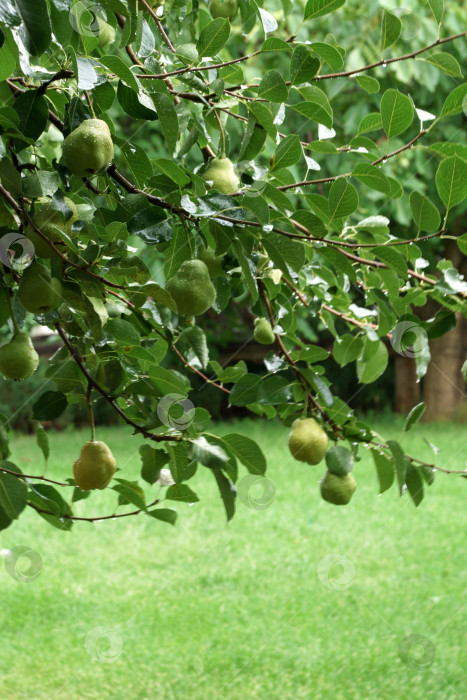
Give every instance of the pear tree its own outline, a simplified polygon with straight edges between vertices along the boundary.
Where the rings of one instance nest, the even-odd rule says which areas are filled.
[[[31,398],[39,445],[46,459],[55,442],[40,422],[57,419],[77,402],[89,411],[90,436],[74,464],[64,465],[60,480],[17,465],[9,415],[0,414],[0,528],[8,527],[29,508],[50,525],[68,531],[86,521],[139,514],[173,524],[183,504],[203,501],[191,480],[199,469],[212,473],[228,521],[235,515],[237,482],[247,473],[265,475],[267,447],[240,433],[219,434],[208,410],[192,401],[195,380],[221,394],[229,408],[248,410],[258,421],[275,420],[289,430],[290,461],[310,473],[310,498],[358,508],[358,462],[366,451],[373,457],[379,493],[394,488],[418,507],[438,471],[453,479],[465,474],[464,464],[443,466],[442,455],[406,455],[403,436],[424,416],[423,402],[410,411],[400,440],[387,439],[360,417],[329,377],[331,365],[354,372],[357,387],[374,383],[386,372],[391,351],[414,360],[419,381],[430,363],[429,340],[445,335],[467,311],[467,286],[457,260],[467,254],[467,236],[455,223],[466,210],[467,182],[467,85],[462,75],[466,30],[460,2],[412,0],[404,11],[392,0],[364,5],[356,0],[212,0],[205,2],[102,0],[91,5],[73,0],[8,0],[0,6],[0,322],[0,388],[33,375],[39,358],[26,331],[32,322],[51,328],[61,343],[46,372],[55,387]],[[93,405],[101,398],[140,439],[140,479],[129,479],[94,426]],[[232,340],[241,335],[263,350],[264,366],[253,368],[234,356],[222,367],[210,340],[223,323]],[[93,506],[92,491],[105,489],[107,513]],[[459,254],[444,256],[447,241]]]

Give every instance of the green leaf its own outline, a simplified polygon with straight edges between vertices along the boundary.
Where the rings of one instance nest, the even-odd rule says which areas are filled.
[[[169,462],[169,454],[163,450],[154,448],[146,443],[140,446],[139,451],[142,461],[141,475],[144,480],[151,485],[157,481],[159,477],[161,468]]]
[[[343,65],[343,57],[340,51],[330,44],[322,42],[314,42],[308,46],[316,54],[331,67],[333,71],[337,71],[341,69]]]
[[[61,392],[47,391],[39,397],[39,399],[33,404],[33,415],[34,419],[41,421],[53,420],[61,415],[65,410],[67,406],[67,400],[65,395]]]
[[[386,194],[390,192],[390,184],[388,179],[380,168],[372,164],[360,162],[356,165],[352,172],[352,176],[355,177],[368,187],[370,188]]]
[[[372,455],[375,463],[379,484],[379,493],[381,494],[390,488],[394,480],[395,476],[394,463],[383,454],[374,449],[373,448]]]
[[[124,159],[125,164],[130,172],[132,181],[140,188],[144,187],[153,174],[153,168],[149,159],[144,149],[134,143],[126,142],[120,146],[120,150]]]
[[[119,343],[125,346],[129,346],[140,345],[140,337],[138,332],[132,324],[125,320],[115,318],[117,319],[111,319],[106,323],[105,332],[113,339],[114,339]]]
[[[437,170],[435,180],[439,196],[445,205],[447,212],[453,207],[457,205],[463,201],[467,195],[467,162],[456,155],[445,159],[441,162]]]
[[[188,454],[187,445],[183,443],[168,443],[167,448],[170,457],[169,462],[169,467],[173,478],[177,485],[184,480],[185,473],[188,465]]]
[[[291,45],[284,40],[276,37],[270,37],[264,41],[261,47],[261,52],[276,51],[283,51],[288,52],[292,51]]]
[[[363,353],[357,360],[357,373],[359,381],[363,384],[368,384],[373,382],[384,373],[388,363],[388,352],[386,347],[383,342],[379,340],[375,341],[366,338],[364,342]]]
[[[157,168],[171,179],[181,188],[182,188],[190,183],[190,178],[185,171],[170,159],[158,159],[153,162]]]
[[[265,73],[260,83],[258,91],[258,96],[273,102],[285,102],[288,97],[288,89],[283,78],[278,70],[273,69]]]
[[[329,212],[332,220],[349,216],[357,209],[359,202],[358,194],[356,188],[347,181],[346,178],[341,177],[333,182],[329,194]]]
[[[201,32],[196,46],[199,57],[211,57],[217,54],[220,49],[224,46],[228,39],[230,34],[230,23],[228,19],[224,18],[218,18],[207,24]]]
[[[26,506],[28,491],[27,487],[23,480],[11,474],[0,472],[0,515],[2,510],[8,520],[16,519]]]
[[[308,48],[303,45],[299,45],[294,50],[290,64],[290,80],[292,85],[295,85],[310,81],[317,73],[320,67],[320,61],[316,58],[312,56]]]
[[[217,484],[225,509],[227,521],[231,520],[235,514],[236,491],[233,484],[217,467],[211,470]]]
[[[382,129],[382,118],[380,113],[371,113],[362,118],[360,122],[357,133],[360,134]]]
[[[49,13],[46,0],[34,0],[34,3],[29,0],[16,0],[16,4],[21,15],[24,25],[23,39],[26,47],[32,56],[37,56],[45,52],[51,43],[51,27]]]
[[[48,436],[45,430],[41,424],[38,421],[35,425],[35,429],[36,441],[38,446],[41,450],[43,454],[45,461],[47,462],[50,452]]]
[[[444,0],[427,0],[430,7],[437,23],[439,26],[441,23],[444,12]]]
[[[382,123],[388,139],[402,133],[409,127],[413,120],[413,116],[414,112],[412,100],[407,96],[394,89],[387,89],[383,95],[381,101],[381,109]]]
[[[45,129],[48,122],[48,108],[46,98],[36,90],[28,90],[16,97],[14,104],[14,108],[19,118],[20,131],[27,137],[36,141]]]
[[[254,374],[247,374],[240,378],[233,388],[230,395],[229,400],[230,405],[245,406],[256,402],[260,384],[263,379]]]
[[[467,81],[457,87],[449,94],[444,103],[440,116],[440,118],[447,116],[451,116],[462,113],[464,101],[467,95]]]
[[[415,506],[418,507],[423,500],[424,496],[423,482],[421,478],[418,470],[410,462],[407,464],[406,477],[406,481],[407,489],[410,495]]]
[[[338,476],[345,476],[353,470],[353,456],[349,449],[339,445],[336,445],[327,451],[325,457],[328,471]]]
[[[180,340],[188,345],[198,360],[202,368],[205,369],[209,362],[209,349],[204,331],[198,326],[193,326],[183,330],[181,335]]]
[[[388,440],[387,443],[393,455],[395,464],[397,477],[399,486],[400,495],[402,495],[404,491],[404,487],[406,483],[407,460],[402,449],[400,445],[397,441],[392,440]]]
[[[452,77],[463,77],[459,63],[454,56],[445,52],[438,52],[433,54],[422,56],[417,59],[429,63]]]
[[[355,79],[359,86],[369,94],[377,94],[380,90],[380,83],[376,79],[369,76],[356,76]]]
[[[177,113],[172,101],[167,95],[157,93],[153,95],[153,100],[157,110],[157,114],[165,141],[168,149],[170,153],[174,153],[179,135],[179,125]]]
[[[191,440],[192,450],[191,454],[192,458],[209,468],[216,468],[223,467],[228,461],[230,457],[223,448],[216,444],[210,442],[202,435],[197,438]]]
[[[147,515],[159,520],[166,522],[172,525],[175,525],[178,516],[177,512],[170,509],[161,508],[157,508],[151,511],[147,511]]]
[[[407,432],[417,423],[418,423],[424,414],[426,409],[426,406],[424,402],[421,402],[414,407],[410,412],[407,417],[404,425],[403,432]]]
[[[301,102],[293,105],[288,105],[288,107],[309,119],[322,124],[331,129],[333,122],[333,112],[329,101],[325,93],[320,89],[314,86],[306,86],[299,89],[300,94],[305,98],[305,102]]]
[[[397,41],[401,33],[402,27],[401,20],[395,15],[385,10],[383,11],[382,30],[382,49],[383,51]]]
[[[191,488],[185,484],[177,484],[170,486],[167,490],[166,495],[166,499],[183,502],[194,503],[199,501],[199,499],[195,492],[191,490]]]
[[[239,262],[247,285],[254,302],[258,299],[258,291],[256,281],[256,267],[250,258],[246,256],[238,240],[234,240],[233,245],[237,258]]]
[[[356,335],[346,334],[335,340],[333,350],[333,356],[336,362],[342,367],[357,359],[361,355],[363,348],[363,342],[362,338]]]
[[[418,231],[434,231],[438,229],[440,224],[441,218],[438,210],[430,199],[416,191],[413,191],[410,196],[410,206],[415,224],[417,225]]]
[[[146,505],[144,492],[142,488],[135,482],[122,479],[115,479],[118,483],[110,488],[120,494],[120,498],[119,501],[123,503],[127,502],[134,505],[141,510],[146,510]]]
[[[272,159],[272,164],[269,169],[272,171],[287,168],[296,163],[302,157],[302,145],[301,147],[299,136],[295,134],[288,136],[280,142]]]
[[[140,86],[136,78],[133,73],[124,61],[120,57],[113,55],[105,55],[99,59],[99,62],[106,67],[112,72],[116,74],[125,85],[137,93],[140,91]]]
[[[186,396],[190,387],[189,384],[189,380],[184,376],[172,370],[168,370],[160,366],[154,366],[154,365],[149,368],[149,374],[155,383],[162,395],[173,394],[171,393],[180,394]]]
[[[305,10],[304,16],[304,20],[313,19],[320,17],[333,12],[344,4],[346,0],[308,0]]]
[[[243,435],[237,434],[229,434],[222,437],[221,441],[227,444],[229,449],[246,467],[250,473],[263,475],[266,470],[266,460],[260,448],[255,441]]]

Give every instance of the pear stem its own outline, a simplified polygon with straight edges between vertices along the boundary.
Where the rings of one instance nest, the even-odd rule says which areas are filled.
[[[219,157],[224,159],[226,156],[226,154],[225,133],[219,116],[217,110],[214,110],[214,114],[218,123],[220,129],[221,139],[221,151]]]
[[[10,294],[8,292],[7,294],[7,301],[9,306],[10,312],[10,316],[11,318],[15,336],[19,334],[21,332],[17,324],[17,323],[13,310]]]
[[[88,408],[90,418],[91,434],[91,441],[95,443],[95,428],[94,417],[92,407],[91,396],[92,386],[91,382],[88,382],[86,396],[86,401]]]
[[[96,117],[88,91],[85,91],[85,95],[91,114],[93,118],[97,118]]]

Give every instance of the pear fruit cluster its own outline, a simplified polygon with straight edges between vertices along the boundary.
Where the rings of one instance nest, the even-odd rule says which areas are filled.
[[[213,188],[224,194],[231,194],[237,191],[240,185],[240,179],[231,160],[225,157],[223,158],[212,158],[200,172],[201,177],[208,182],[212,182]]]
[[[221,18],[227,18],[233,20],[237,13],[238,4],[237,0],[212,0],[209,4],[209,8],[211,15],[214,19]]]
[[[47,313],[56,308],[61,303],[62,293],[60,281],[52,277],[50,271],[46,266],[34,261],[24,272],[21,279],[18,290],[18,297],[21,304],[27,311],[36,314],[42,314]]]
[[[275,341],[275,336],[270,322],[265,318],[256,318],[255,321],[254,337],[257,342],[264,345],[272,345]]]
[[[33,220],[36,226],[54,243],[61,241],[60,231],[70,237],[72,225],[79,218],[77,209],[75,203],[70,199],[65,196],[64,200],[67,206],[71,211],[71,216],[65,221],[61,213],[53,208],[50,203],[43,205],[36,213]],[[31,225],[28,225],[25,233],[34,246],[35,253],[38,257],[45,258],[50,258],[54,256],[54,251],[49,245],[39,234],[35,232]]]
[[[84,121],[66,137],[63,146],[63,161],[70,171],[77,176],[90,177],[103,171],[111,164],[114,154],[114,149],[110,129],[105,121],[98,119],[89,119]]]
[[[6,379],[21,380],[33,375],[39,363],[39,357],[28,335],[23,333],[17,333],[10,342],[0,347],[0,372]]]
[[[73,466],[74,479],[77,486],[81,489],[86,491],[97,489],[104,489],[110,482],[117,468],[116,461],[109,447],[103,441],[88,441],[81,448],[80,456],[75,462]]]
[[[169,293],[174,301],[179,315],[186,316],[196,316],[202,314],[210,308],[216,299],[216,290],[211,281],[209,271],[205,263],[197,259],[184,261],[173,277],[167,281],[165,288]]]
[[[328,470],[320,481],[320,489],[321,497],[326,501],[334,505],[347,505],[350,501],[356,489],[357,485],[355,479],[351,473],[340,475],[335,474]]]
[[[291,427],[288,439],[288,444],[290,452],[295,459],[312,465],[318,464],[323,458],[328,448],[328,437],[316,420],[312,418],[296,419]]]

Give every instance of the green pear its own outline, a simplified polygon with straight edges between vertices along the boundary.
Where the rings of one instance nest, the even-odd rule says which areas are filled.
[[[267,319],[263,318],[257,318],[255,321],[254,337],[257,342],[261,344],[268,345],[272,345],[275,341],[275,336],[271,324]]]
[[[208,269],[211,278],[223,275],[224,272],[222,263],[223,259],[223,256],[216,256],[215,251],[211,248],[201,244],[197,254],[198,259],[205,263]]]
[[[318,464],[323,459],[328,447],[328,437],[317,421],[312,418],[298,419],[292,424],[288,439],[288,444],[290,452],[295,459],[314,465]]]
[[[51,277],[51,274],[47,267],[34,261],[24,272],[19,285],[18,294],[19,301],[26,310],[36,314],[41,314],[48,313],[59,305],[62,299],[61,290],[61,285],[59,280]]]
[[[323,499],[328,502],[335,505],[345,505],[349,503],[356,489],[357,485],[353,475],[349,473],[344,476],[339,476],[328,471],[327,471],[320,482],[320,492]]]
[[[83,177],[90,177],[101,172],[109,166],[113,159],[114,151],[110,130],[106,122],[98,119],[89,119],[84,121],[66,137],[63,146],[63,162],[73,174]]]
[[[212,158],[200,172],[201,177],[208,182],[212,182],[213,188],[225,194],[230,194],[237,191],[240,185],[240,179],[234,168],[232,161],[228,158]]]
[[[98,47],[102,49],[107,47],[115,41],[115,37],[116,33],[115,28],[109,24],[101,17],[97,16],[97,22],[99,27],[98,42]]]
[[[76,484],[80,489],[85,490],[104,489],[110,482],[117,468],[116,461],[108,446],[103,441],[87,441],[81,449],[80,456],[75,462],[73,466],[74,479]]]
[[[37,368],[39,361],[39,357],[28,335],[23,333],[18,333],[10,342],[0,347],[0,372],[5,377],[9,379],[22,380],[32,375]]]
[[[41,207],[34,216],[34,222],[39,229],[54,243],[63,241],[56,229],[71,237],[71,230],[73,222],[79,219],[78,212],[75,203],[66,196],[64,201],[72,213],[70,218],[65,221],[63,215],[58,211],[52,208],[52,204],[48,203]],[[37,256],[43,258],[52,258],[55,252],[29,224],[26,230],[26,234],[33,244]]]
[[[209,8],[211,15],[214,19],[219,18],[228,18],[232,21],[235,17],[237,12],[237,7],[238,5],[237,0],[210,0]]]
[[[188,316],[196,316],[201,314],[211,307],[216,298],[216,290],[211,281],[208,269],[204,262],[200,260],[189,260],[184,261],[174,276],[168,280],[165,287],[173,299],[177,307],[178,314]]]

